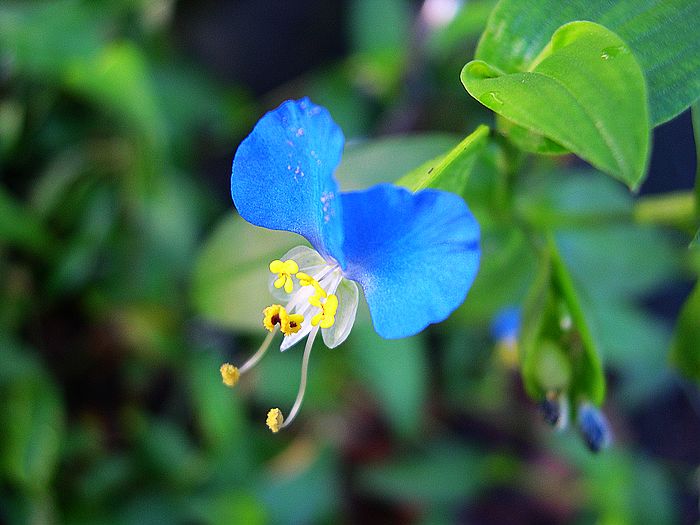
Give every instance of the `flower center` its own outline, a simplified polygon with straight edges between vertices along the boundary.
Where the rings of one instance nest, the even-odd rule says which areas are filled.
[[[337,337],[333,331],[339,306],[339,299],[336,293],[343,279],[342,272],[337,264],[330,265],[315,252],[307,248],[297,249],[298,258],[290,253],[294,258],[272,261],[269,266],[270,272],[277,275],[271,282],[273,295],[282,300],[287,299],[285,306],[274,304],[263,309],[263,326],[270,332],[258,351],[239,369],[232,365],[226,364],[221,367],[222,380],[228,386],[233,387],[238,381],[239,376],[257,364],[269,347],[272,339],[279,329],[285,336],[281,346],[282,351],[307,336],[302,362],[301,378],[297,397],[286,419],[278,407],[269,411],[266,423],[272,432],[276,432],[292,423],[301,408],[305,393],[310,355],[316,337],[322,329],[331,329],[332,337]],[[341,316],[341,330],[348,325],[347,319]],[[340,298],[348,297],[346,288]],[[354,308],[351,316],[354,321]],[[324,331],[324,340],[328,333]],[[299,271],[302,264],[304,271]],[[343,338],[347,336],[348,328]]]

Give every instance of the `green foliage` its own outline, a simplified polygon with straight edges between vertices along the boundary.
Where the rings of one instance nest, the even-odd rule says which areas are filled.
[[[700,383],[700,287],[696,285],[684,306],[678,318],[675,335],[670,356],[672,361],[682,373]]]
[[[675,0],[660,2],[653,0],[624,0],[613,2],[602,0],[575,0],[564,2],[556,0],[501,0],[492,12],[476,52],[476,58],[508,74],[527,71],[557,28],[569,22],[580,20],[595,22],[618,34],[636,58],[646,78],[651,124],[655,126],[669,120],[690,106],[700,95],[700,56],[698,49],[700,38],[696,29],[700,21],[700,11],[697,0]]]
[[[558,28],[542,51],[527,64],[526,71],[508,74],[483,60],[472,61],[463,68],[461,79],[470,94],[492,110],[521,126],[545,136],[577,154],[595,166],[627,183],[632,188],[636,188],[644,177],[649,147],[649,128],[645,84],[642,72],[633,55],[619,37],[602,26],[587,22],[573,22]]]
[[[489,131],[488,127],[482,125],[445,155],[432,160],[413,170],[398,180],[395,184],[404,186],[413,191],[418,191],[427,187],[445,190],[460,194],[464,191],[469,176],[481,152],[485,146]]]
[[[410,502],[419,504],[444,505],[459,499],[470,500],[480,490],[484,488],[477,480],[483,480],[489,483],[503,475],[502,470],[509,471],[508,464],[499,465],[483,454],[452,443],[435,442],[427,450],[415,451],[392,463],[365,470],[360,473],[360,486],[384,497],[406,503]],[[428,481],[442,479],[442,483],[432,483]]]
[[[349,344],[357,375],[363,377],[375,397],[382,400],[382,408],[385,416],[399,435],[416,436],[422,423],[427,395],[425,341],[419,336],[399,341],[383,340],[368,326],[357,330]]]
[[[19,347],[11,341],[4,338],[0,346],[4,370],[0,376],[0,384],[2,425],[5,430],[0,441],[0,456],[2,463],[0,474],[5,480],[16,484],[29,494],[46,494],[49,490],[57,469],[60,456],[60,448],[65,434],[65,416],[56,387],[38,362],[29,355],[26,349]]]
[[[198,312],[207,319],[222,325],[239,329],[259,329],[261,325],[261,312],[269,302],[268,298],[259,291],[268,289],[269,262],[280,257],[289,249],[302,242],[295,235],[282,232],[265,232],[261,236],[258,228],[250,225],[239,217],[230,214],[218,227],[202,249],[194,270],[192,289],[193,302]],[[237,244],[245,245],[247,249],[234,249]]]

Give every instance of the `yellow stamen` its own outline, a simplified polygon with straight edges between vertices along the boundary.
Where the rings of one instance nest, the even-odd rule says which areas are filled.
[[[274,433],[278,432],[282,426],[284,422],[284,418],[279,408],[270,409],[267,415],[266,423],[270,430]]]
[[[303,315],[299,314],[289,314],[285,316],[283,324],[281,326],[281,330],[285,336],[287,336],[299,332],[304,319]]]
[[[239,369],[233,365],[229,363],[225,363],[220,366],[220,371],[222,378],[224,384],[229,387],[234,387],[238,381],[240,376]]]
[[[269,265],[270,272],[278,274],[278,278],[274,283],[275,288],[280,288],[284,287],[285,293],[291,293],[293,290],[293,283],[292,276],[296,274],[299,270],[298,264],[292,259],[286,261],[276,260],[272,261]]]
[[[325,298],[327,295],[324,289],[320,285],[317,280],[307,274],[303,272],[298,272],[297,277],[301,286],[313,286],[315,292],[313,296],[309,299],[312,305],[314,304],[313,300],[318,300],[321,298]]]
[[[322,328],[330,328],[335,323],[335,316],[338,306],[338,300],[336,294],[330,294],[322,304],[319,300],[315,302],[310,300],[311,304],[321,308],[321,311],[312,318],[311,323],[314,327],[318,325]]]
[[[268,331],[272,331],[277,324],[284,328],[288,316],[286,310],[281,305],[273,304],[263,310],[264,317],[263,321],[263,325]]]

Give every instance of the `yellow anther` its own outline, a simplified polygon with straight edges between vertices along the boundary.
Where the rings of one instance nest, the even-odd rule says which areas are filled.
[[[316,306],[320,307],[321,311],[312,318],[311,322],[313,326],[320,325],[321,328],[330,328],[335,323],[335,316],[338,306],[338,300],[336,294],[330,294],[322,304],[319,299],[318,304],[312,303]]]
[[[314,295],[309,298],[309,301],[312,305],[320,307],[320,298],[324,298],[327,297],[327,293],[325,291],[320,285],[317,280],[307,274],[303,272],[298,272],[297,277],[301,286],[313,286],[314,290],[315,290]]]
[[[281,330],[285,336],[293,334],[298,332],[301,328],[304,319],[303,315],[299,314],[289,314],[285,316],[284,321],[281,326]]]
[[[225,363],[220,366],[220,371],[222,378],[224,384],[229,387],[234,387],[238,381],[240,376],[239,369],[233,365],[229,363]]]
[[[273,331],[276,325],[279,325],[284,335],[290,335],[299,331],[304,320],[303,314],[288,314],[285,308],[280,305],[274,304],[263,310],[264,317],[263,322],[264,327],[269,331]]]
[[[292,276],[296,274],[299,270],[298,264],[292,259],[286,261],[276,260],[272,261],[269,266],[270,272],[278,274],[278,278],[274,283],[275,288],[280,288],[284,287],[285,293],[291,293],[293,289],[293,283]]]
[[[284,327],[288,316],[286,310],[281,305],[273,304],[263,310],[264,317],[263,324],[266,329],[270,331],[274,331],[275,325],[279,324],[282,328]]]
[[[279,408],[270,409],[267,415],[266,423],[270,430],[274,433],[278,432],[282,426],[284,422],[284,418]]]

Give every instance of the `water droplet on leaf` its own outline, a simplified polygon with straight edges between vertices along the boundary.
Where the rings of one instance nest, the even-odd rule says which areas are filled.
[[[492,91],[486,93],[479,97],[480,102],[489,107],[501,107],[504,103],[497,92]]]
[[[601,57],[604,61],[617,56],[620,55],[628,54],[629,50],[626,46],[622,45],[616,46],[610,46],[605,48],[601,50]]]

